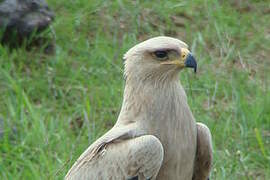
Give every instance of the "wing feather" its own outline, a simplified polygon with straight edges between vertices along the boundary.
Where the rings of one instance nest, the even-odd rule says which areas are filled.
[[[197,150],[195,162],[194,172],[192,180],[205,180],[209,178],[212,164],[212,144],[211,135],[210,131],[207,126],[201,123],[197,123]]]
[[[101,154],[107,145],[114,142],[129,139],[143,135],[144,133],[140,131],[136,128],[135,124],[128,124],[130,125],[122,126],[116,126],[114,127],[88,147],[84,152],[78,159],[71,168],[68,172],[66,176],[67,177],[74,172],[75,172],[79,169],[86,163],[90,162],[92,160],[97,156]]]

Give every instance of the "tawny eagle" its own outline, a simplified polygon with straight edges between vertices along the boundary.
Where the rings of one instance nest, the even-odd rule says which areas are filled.
[[[125,86],[122,107],[116,124],[105,134],[94,142],[78,159],[66,175],[66,180],[102,180],[100,179],[109,180],[147,179],[172,180],[205,180],[209,178],[210,171],[212,163],[212,145],[210,132],[206,125],[196,122],[187,103],[187,98],[184,90],[180,83],[178,75],[181,70],[186,67],[192,68],[196,71],[197,67],[197,63],[184,42],[174,38],[161,36],[149,39],[136,45],[132,48],[124,55],[125,63],[124,72],[125,80]]]

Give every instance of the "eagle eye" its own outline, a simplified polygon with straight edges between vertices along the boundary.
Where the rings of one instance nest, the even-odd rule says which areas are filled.
[[[158,59],[162,59],[163,60],[168,58],[168,52],[166,51],[158,50],[160,51],[155,51],[154,54]]]

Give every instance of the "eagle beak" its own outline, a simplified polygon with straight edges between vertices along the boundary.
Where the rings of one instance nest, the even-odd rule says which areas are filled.
[[[195,73],[196,73],[197,69],[197,63],[195,59],[192,55],[193,54],[189,53],[186,58],[185,61],[185,67],[192,68],[193,68]]]
[[[181,56],[182,62],[184,62],[185,67],[192,68],[193,68],[195,73],[196,73],[197,69],[197,64],[195,59],[192,55],[189,50],[185,48],[181,48]]]

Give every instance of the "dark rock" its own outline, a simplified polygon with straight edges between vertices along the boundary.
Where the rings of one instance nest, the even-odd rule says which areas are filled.
[[[45,0],[0,0],[0,22],[1,36],[0,34],[1,43],[6,44],[13,46],[20,46],[25,40],[34,39],[32,35],[38,34],[47,28],[54,19],[54,13],[50,9],[47,4]]]

